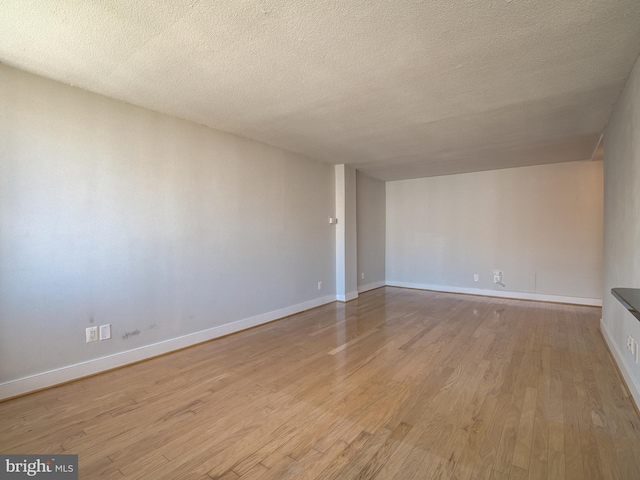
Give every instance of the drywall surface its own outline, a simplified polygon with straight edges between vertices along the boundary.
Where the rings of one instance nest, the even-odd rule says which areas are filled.
[[[567,163],[390,182],[386,184],[387,207],[386,224],[386,274],[388,283],[407,286],[450,287],[488,292],[521,292],[540,295],[600,299],[602,289],[602,162],[571,162]],[[493,285],[493,269],[502,270],[504,287]],[[474,281],[474,274],[478,274],[479,281]]]
[[[637,62],[607,127],[604,137],[604,279],[603,304],[603,326],[618,351],[618,362],[621,357],[623,362],[620,367],[626,377],[627,383],[636,396],[636,402],[640,406],[640,366],[636,364],[632,353],[626,350],[626,335],[631,334],[640,343],[640,322],[627,311],[610,293],[611,288],[620,287],[640,288],[640,62]]]
[[[0,65],[0,383],[182,336],[332,295],[335,300],[335,235],[327,220],[334,210],[333,166],[94,94]],[[111,323],[113,339],[85,344],[85,327]]]
[[[340,301],[348,301],[358,297],[357,282],[357,246],[356,173],[355,168],[341,164],[335,166],[335,199],[337,224],[335,224],[336,259],[336,298]]]
[[[384,285],[385,279],[385,263],[386,191],[384,182],[372,178],[358,171],[356,175],[357,240],[357,279],[359,291],[363,291]]]

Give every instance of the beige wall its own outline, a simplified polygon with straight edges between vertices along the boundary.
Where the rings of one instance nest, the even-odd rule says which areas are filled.
[[[640,365],[636,363],[632,353],[626,350],[626,335],[631,335],[640,343],[640,322],[627,311],[610,293],[612,287],[640,288],[640,60],[635,66],[607,127],[604,138],[604,280],[603,303],[603,330],[638,405],[640,406]]]
[[[387,183],[386,249],[387,283],[424,287],[453,287],[485,293],[496,291],[521,292],[538,295],[600,299],[602,289],[602,162],[575,162],[391,182]],[[503,270],[505,288],[494,287],[492,273],[494,269]],[[477,272],[480,281],[473,281]]]
[[[229,323],[335,295],[335,234],[327,219],[334,214],[334,168],[300,156],[116,101],[0,65],[0,383],[141,347]],[[108,323],[114,327],[112,340],[85,344],[85,327]]]

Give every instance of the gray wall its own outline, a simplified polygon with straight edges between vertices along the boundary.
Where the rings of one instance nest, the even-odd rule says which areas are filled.
[[[627,287],[640,288],[640,60],[635,66],[607,127],[604,138],[604,281],[603,304],[603,326],[609,341],[613,341],[612,349],[631,389],[636,396],[636,401],[640,406],[640,366],[636,364],[632,354],[626,350],[626,335],[630,334],[640,343],[640,323],[615,299],[611,296],[610,290],[614,287]]]
[[[382,285],[385,281],[385,270],[386,198],[385,183],[370,177],[358,171],[356,179],[357,233],[357,263],[358,287],[361,292]]]
[[[602,291],[602,162],[574,162],[392,182],[387,182],[387,240],[387,283],[417,286],[438,286],[487,291],[494,291],[492,273],[494,269],[503,270],[506,288],[500,290],[544,295],[600,299]],[[474,273],[479,274],[479,282],[474,281]]]
[[[326,219],[334,213],[334,168],[303,157],[70,87],[0,65],[0,383],[169,339],[304,302],[335,293],[335,232]],[[113,340],[85,344],[85,327],[108,323],[113,325]]]

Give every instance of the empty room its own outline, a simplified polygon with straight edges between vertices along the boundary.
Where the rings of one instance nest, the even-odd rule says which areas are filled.
[[[636,0],[320,1],[208,0],[5,0],[0,3],[0,478],[261,480],[272,479],[640,479],[640,3]]]

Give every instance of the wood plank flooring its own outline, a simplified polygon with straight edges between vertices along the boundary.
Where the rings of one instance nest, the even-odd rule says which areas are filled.
[[[640,479],[640,421],[599,333],[600,309],[595,308],[457,295],[386,287],[368,292],[349,304],[332,304],[172,354],[0,404],[0,453],[79,454],[80,479],[106,478],[263,480],[270,479],[604,479]]]

